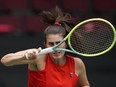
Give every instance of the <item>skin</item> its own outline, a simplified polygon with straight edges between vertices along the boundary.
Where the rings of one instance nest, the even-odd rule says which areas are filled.
[[[64,57],[65,52],[63,51],[56,51],[51,53],[50,54],[50,55],[53,61],[58,64],[60,65],[64,65],[66,60],[65,59],[65,55]],[[51,35],[47,35],[47,42],[45,44],[46,47],[51,47],[55,45],[59,42],[62,41],[63,38],[62,35],[58,34],[60,35],[55,35],[49,34]],[[59,47],[62,48],[66,48],[67,47],[66,43],[61,44]],[[51,43],[52,43],[52,44],[51,45]]]
[[[3,57],[1,60],[2,63],[6,66],[11,66],[21,64],[28,64],[28,68],[31,70],[37,71],[40,70],[44,70],[45,68],[46,60],[46,56],[44,55],[37,56],[34,54],[38,51],[39,53],[41,50],[41,48],[36,49],[34,48],[35,49],[30,49],[22,51],[21,51],[14,53],[10,53],[4,56]],[[85,66],[81,59],[79,58],[74,57],[76,58],[74,58],[75,64],[75,74],[78,75],[79,79],[77,85],[79,87],[90,87],[89,83],[87,79],[86,73]],[[54,62],[55,63],[61,66],[63,66],[65,64],[66,60],[65,55],[64,57],[65,52],[63,51],[57,51],[50,53],[50,55],[52,59]],[[45,37],[47,37],[46,40],[45,47],[51,47],[55,45],[63,39],[63,36],[60,34],[50,34]],[[61,45],[59,46],[62,48],[66,48],[67,46],[65,42]],[[25,56],[25,54],[27,54],[29,59],[27,60]]]

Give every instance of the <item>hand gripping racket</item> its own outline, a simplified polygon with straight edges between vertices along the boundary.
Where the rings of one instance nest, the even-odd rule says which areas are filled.
[[[98,56],[104,54],[110,50],[112,49],[115,44],[116,40],[116,31],[113,25],[108,21],[104,19],[100,18],[92,18],[81,22],[75,26],[63,40],[55,46],[53,47],[47,48],[40,51],[42,52],[38,53],[37,54],[37,55],[49,53],[57,50],[62,50],[68,52],[69,52],[83,56],[87,57],[91,57]],[[66,41],[67,39],[68,41],[68,45],[70,49],[66,49],[60,48],[59,47],[62,43]]]

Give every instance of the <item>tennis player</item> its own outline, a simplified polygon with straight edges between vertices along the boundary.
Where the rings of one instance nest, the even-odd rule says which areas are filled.
[[[39,49],[33,48],[35,49],[29,49],[21,51],[14,53],[10,53],[5,55],[1,60],[2,63],[6,66],[11,66],[21,64],[28,64],[28,87],[90,87],[87,77],[86,72],[85,66],[82,60],[81,59],[68,54],[63,51],[55,51],[51,53],[41,55],[37,56],[35,55],[37,51],[39,52],[41,51],[41,47],[37,48]],[[60,8],[56,7],[56,8],[50,11],[43,11],[41,15],[43,17],[43,21],[50,24],[45,30],[44,34],[45,36],[45,46],[46,48],[54,46],[60,42],[67,34],[74,25],[72,21],[71,20],[71,15],[67,13],[63,12],[62,12]],[[65,41],[63,44],[61,44],[60,48],[66,48],[68,47]]]

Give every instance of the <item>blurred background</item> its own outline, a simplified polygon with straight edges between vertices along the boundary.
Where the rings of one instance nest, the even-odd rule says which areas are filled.
[[[74,22],[77,23],[86,19],[94,17],[99,17],[107,19],[109,21],[116,27],[116,0],[0,0],[0,59],[6,54],[8,53],[26,49],[31,48],[38,48],[39,46],[43,47],[43,32],[47,25],[41,22],[40,17],[38,14],[43,10],[49,10],[53,8],[57,5],[64,11],[70,13],[74,19]],[[90,83],[91,87],[115,87],[116,79],[116,55],[115,50],[116,52],[116,47],[114,47],[111,51],[101,56],[96,57],[92,58],[80,57],[84,62],[86,66],[88,78]],[[20,65],[8,67],[3,66],[0,62],[0,87],[27,87],[27,65]]]

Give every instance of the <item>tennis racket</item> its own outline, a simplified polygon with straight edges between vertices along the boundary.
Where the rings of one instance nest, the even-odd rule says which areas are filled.
[[[38,55],[49,53],[57,50],[61,50],[72,53],[87,57],[91,57],[98,56],[104,54],[112,49],[115,44],[116,40],[116,31],[113,25],[108,21],[104,19],[100,18],[92,18],[81,22],[75,26],[63,40],[59,43],[53,47],[47,48],[40,51],[42,52],[35,54]],[[68,41],[68,45],[70,49],[66,49],[60,48],[59,47],[62,43],[66,41],[66,40]]]

